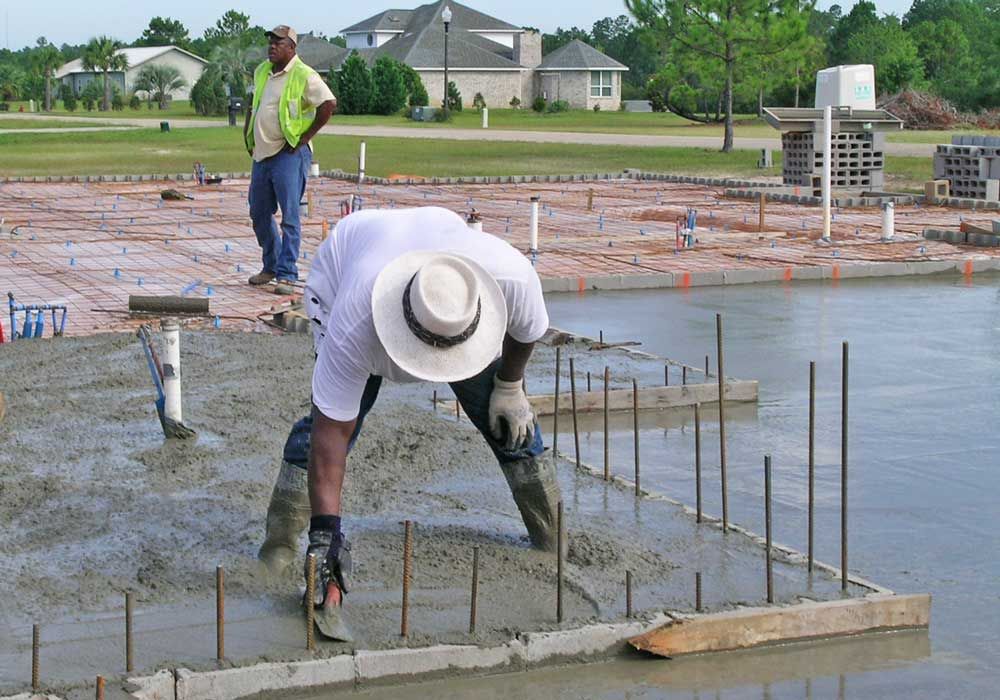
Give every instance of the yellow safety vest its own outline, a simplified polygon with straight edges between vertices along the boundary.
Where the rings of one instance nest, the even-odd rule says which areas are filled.
[[[300,60],[296,60],[288,74],[279,103],[279,122],[281,130],[286,140],[293,148],[297,146],[301,137],[315,121],[315,106],[310,106],[307,112],[302,110],[303,101],[309,77],[315,70],[305,64]],[[265,89],[268,77],[272,70],[272,64],[265,60],[255,69],[254,76],[255,87],[252,104],[252,115],[246,137],[247,147],[251,153],[254,148],[254,125],[259,104]]]

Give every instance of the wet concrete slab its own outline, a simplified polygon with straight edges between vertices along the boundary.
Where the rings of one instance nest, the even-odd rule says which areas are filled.
[[[310,343],[306,336],[276,338],[258,334],[188,333],[184,337],[185,422],[200,432],[195,445],[164,445],[152,409],[146,369],[134,337],[118,335],[17,344],[5,350],[2,360],[10,412],[0,431],[14,448],[0,453],[0,510],[11,525],[0,537],[4,549],[0,641],[0,691],[23,690],[30,676],[30,623],[42,623],[43,678],[47,687],[65,690],[100,673],[122,673],[124,661],[123,591],[135,591],[137,672],[182,665],[196,670],[214,668],[214,576],[217,563],[227,569],[227,664],[304,658],[304,625],[298,603],[302,576],[295,571],[276,579],[261,574],[255,562],[268,497],[287,429],[307,407]],[[528,548],[522,524],[494,459],[469,423],[433,414],[428,401],[429,386],[386,386],[349,462],[344,528],[354,544],[356,568],[347,604],[362,648],[501,643],[518,634],[624,619],[626,569],[633,574],[636,611],[694,610],[694,572],[703,572],[705,606],[710,612],[761,603],[765,590],[763,552],[751,538],[698,525],[683,508],[662,500],[637,500],[625,484],[600,482],[564,460],[558,465],[569,536],[564,624],[555,623],[555,558]],[[839,581],[825,573],[808,574],[800,564],[782,556],[774,563],[777,602],[840,599]],[[417,523],[409,641],[399,637],[403,518]],[[478,633],[467,633],[472,546],[482,551]],[[351,647],[323,643],[320,657],[348,652]],[[543,377],[548,367],[534,364],[528,373]]]

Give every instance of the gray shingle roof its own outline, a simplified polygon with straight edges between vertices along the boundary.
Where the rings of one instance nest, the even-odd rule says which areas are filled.
[[[374,31],[396,31],[405,30],[408,23],[413,12],[412,10],[387,10],[342,30],[341,33],[369,32]]]
[[[596,70],[607,70],[628,71],[627,67],[580,40],[575,40],[546,55],[536,70],[571,70],[575,69]]]
[[[301,34],[297,47],[297,53],[302,61],[321,73],[325,73],[331,70],[337,70],[350,53],[347,49],[335,45],[324,39],[316,37],[311,34]],[[266,48],[260,47],[255,47],[248,52],[248,56],[255,62],[266,60]]]
[[[446,4],[453,12],[452,29],[503,31],[520,31],[521,28],[451,0],[436,0],[435,2],[421,6],[413,10],[387,10],[340,31],[344,33],[394,30],[420,31],[429,23],[436,22],[440,23],[440,14]],[[395,17],[395,22],[390,20]]]

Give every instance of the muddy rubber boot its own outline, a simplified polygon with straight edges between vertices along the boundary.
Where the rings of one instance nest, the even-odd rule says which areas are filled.
[[[272,494],[267,514],[265,540],[258,554],[258,558],[273,575],[279,574],[296,559],[299,548],[299,538],[309,524],[311,512],[308,491],[306,470],[283,460]]]
[[[555,552],[557,545],[557,509],[561,496],[554,465],[551,459],[535,457],[501,465],[515,502],[521,514],[532,544],[536,548],[546,551]]]

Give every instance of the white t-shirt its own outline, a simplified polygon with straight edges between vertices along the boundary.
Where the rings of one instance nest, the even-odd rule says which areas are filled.
[[[471,230],[460,216],[444,208],[431,207],[414,209],[360,211],[341,220],[330,237],[321,244],[311,268],[303,295],[306,311],[311,320],[318,354],[312,381],[313,402],[327,418],[346,422],[357,417],[365,384],[371,374],[400,382],[419,381],[392,362],[376,334],[371,307],[372,290],[378,273],[395,258],[410,251],[427,250],[457,254],[477,262],[496,279],[504,295],[508,314],[507,333],[517,342],[532,343],[544,336],[549,322],[539,278],[527,258],[498,237]]]

